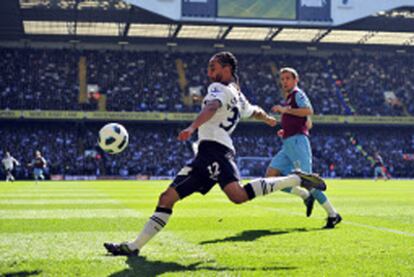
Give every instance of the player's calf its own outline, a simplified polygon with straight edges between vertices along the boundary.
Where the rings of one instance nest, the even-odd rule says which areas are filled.
[[[309,217],[311,216],[314,206],[315,199],[312,194],[309,194],[308,199],[307,197],[304,201],[304,203],[306,207],[306,216]]]

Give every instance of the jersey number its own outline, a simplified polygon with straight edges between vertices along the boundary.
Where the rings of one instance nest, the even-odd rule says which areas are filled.
[[[207,166],[207,168],[209,172],[209,178],[213,180],[217,180],[218,176],[220,173],[220,168],[218,163],[217,162],[213,162],[211,165]]]
[[[240,117],[240,114],[238,109],[236,108],[238,107],[233,107],[231,111],[233,112],[233,113],[232,117],[227,118],[227,120],[230,124],[228,126],[224,126],[223,122],[222,124],[221,122],[219,126],[224,129],[224,130],[228,132],[228,131],[232,129],[237,122]]]

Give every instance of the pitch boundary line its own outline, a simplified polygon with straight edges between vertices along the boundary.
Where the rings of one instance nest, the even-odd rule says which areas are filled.
[[[391,233],[408,236],[410,237],[414,237],[414,234],[398,230],[396,230],[384,227],[376,226],[369,225],[355,222],[349,221],[345,221],[341,222],[343,223],[360,227],[362,227],[375,230],[388,232]]]
[[[374,226],[355,222],[345,220],[340,223],[342,224],[346,224],[375,230],[380,231],[382,231],[395,234],[402,235],[410,237],[414,237],[414,233],[411,233],[398,230],[390,229],[390,228]],[[304,217],[304,214],[290,211],[285,210],[287,209],[278,208],[264,207],[256,205],[255,206],[255,207],[264,209],[269,210],[277,211],[281,211],[286,214]],[[321,217],[313,217],[313,219],[321,219]]]

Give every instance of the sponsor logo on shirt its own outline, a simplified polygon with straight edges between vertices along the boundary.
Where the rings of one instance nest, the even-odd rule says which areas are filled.
[[[211,93],[221,93],[222,91],[217,87],[213,87],[210,92]]]

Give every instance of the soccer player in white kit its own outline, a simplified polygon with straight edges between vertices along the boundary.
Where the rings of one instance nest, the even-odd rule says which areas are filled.
[[[6,152],[5,156],[2,160],[2,163],[6,173],[6,182],[11,181],[15,181],[15,179],[12,173],[13,173],[14,165],[18,166],[21,164],[12,156],[11,156],[9,152]]]
[[[252,117],[262,121],[272,127],[276,125],[276,120],[265,112],[259,107],[250,104],[240,90],[238,83],[237,68],[237,60],[231,52],[221,52],[214,55],[210,60],[208,66],[208,75],[212,82],[208,89],[208,93],[204,99],[201,112],[190,126],[179,133],[178,137],[179,141],[187,141],[198,128],[199,145],[197,155],[190,163],[182,168],[168,188],[161,194],[155,211],[134,241],[123,243],[103,243],[106,250],[113,255],[136,256],[145,244],[160,231],[167,223],[172,213],[172,208],[176,202],[196,192],[206,194],[217,182],[230,201],[236,204],[241,204],[258,196],[262,196],[289,187],[302,186],[308,189],[317,188],[324,190],[326,186],[323,180],[315,175],[299,173],[281,177],[260,178],[251,181],[243,187],[240,183],[240,175],[234,160],[235,150],[232,142],[231,135],[241,117]]]

